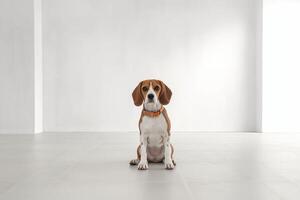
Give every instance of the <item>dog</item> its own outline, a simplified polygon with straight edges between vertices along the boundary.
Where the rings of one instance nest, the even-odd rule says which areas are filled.
[[[173,169],[176,164],[173,158],[174,150],[173,146],[170,141],[170,130],[171,126],[169,118],[166,110],[163,106],[169,104],[172,94],[172,92],[167,85],[165,85],[162,81],[153,79],[148,79],[140,82],[136,87],[132,93],[132,97],[135,105],[140,107],[143,103],[143,110],[142,110],[139,122],[140,142],[139,146],[137,148],[137,158],[130,161],[130,165],[138,165],[139,170],[148,170],[148,162],[158,163],[163,161],[166,169]]]

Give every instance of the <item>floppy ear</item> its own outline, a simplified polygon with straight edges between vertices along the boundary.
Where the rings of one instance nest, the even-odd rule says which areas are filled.
[[[142,83],[141,81],[136,87],[132,93],[132,97],[135,105],[138,106],[139,106],[143,103],[143,99],[141,91],[141,87]]]
[[[161,104],[166,105],[169,103],[172,95],[172,91],[161,81],[159,81],[161,86],[161,92],[159,96],[159,100]]]

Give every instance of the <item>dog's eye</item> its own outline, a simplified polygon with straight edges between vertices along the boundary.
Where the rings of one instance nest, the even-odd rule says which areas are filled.
[[[142,89],[145,93],[148,89],[145,85]]]
[[[156,91],[158,91],[160,89],[159,86],[155,86],[154,89]]]

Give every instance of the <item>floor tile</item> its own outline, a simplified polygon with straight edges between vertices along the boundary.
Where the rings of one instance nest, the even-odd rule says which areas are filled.
[[[136,157],[136,149],[138,142],[138,133],[112,133],[47,133],[35,135],[0,135],[0,200],[21,200],[49,199],[53,200],[80,199],[175,199],[203,199],[212,200],[216,199],[268,200],[275,200],[279,199],[288,200],[300,199],[300,135],[244,133],[174,133],[171,138],[175,148],[175,157],[177,165],[173,171],[165,170],[163,164],[150,164],[148,171],[139,171],[136,166],[129,166],[128,161]]]
[[[210,184],[204,184],[196,182],[190,182],[188,183],[195,198],[196,199],[219,200],[280,200],[279,196],[267,188],[264,184],[257,182],[253,182],[245,181],[241,182],[222,182]]]

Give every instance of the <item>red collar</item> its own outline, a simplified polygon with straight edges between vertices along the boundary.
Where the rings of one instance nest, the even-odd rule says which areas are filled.
[[[160,110],[155,112],[150,111],[146,111],[144,108],[142,112],[144,116],[145,115],[151,117],[157,117],[163,112],[164,108],[163,105]]]

